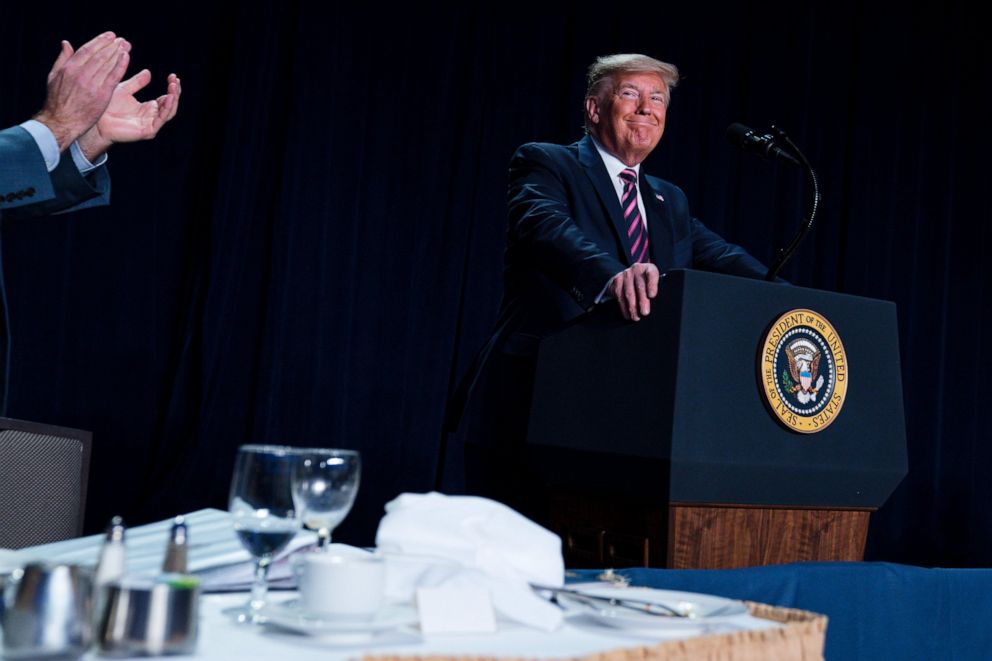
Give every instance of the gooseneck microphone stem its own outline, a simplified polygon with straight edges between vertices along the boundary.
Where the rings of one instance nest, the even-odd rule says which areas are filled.
[[[796,234],[785,248],[780,249],[776,260],[765,276],[765,280],[774,281],[781,269],[794,253],[802,241],[812,229],[821,198],[816,175],[803,153],[781,129],[773,126],[772,131],[775,135],[777,140],[785,143],[804,169],[811,192],[809,213],[803,220]]]

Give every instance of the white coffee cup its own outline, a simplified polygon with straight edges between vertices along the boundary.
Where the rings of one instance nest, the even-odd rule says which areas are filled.
[[[368,619],[381,609],[384,600],[385,584],[385,567],[382,559],[371,554],[342,555],[320,551],[300,555],[294,563],[302,605],[308,612],[345,618]]]

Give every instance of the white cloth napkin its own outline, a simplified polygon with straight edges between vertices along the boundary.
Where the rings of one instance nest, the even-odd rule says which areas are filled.
[[[386,558],[386,598],[401,600],[410,599],[418,588],[449,586],[480,586],[489,589],[495,610],[503,616],[522,624],[545,630],[553,630],[562,623],[562,610],[536,595],[529,586],[531,582],[554,586],[563,585],[564,571],[560,538],[501,503],[480,497],[446,495],[432,492],[425,494],[404,493],[386,505],[386,513],[379,525],[376,539],[378,551]]]

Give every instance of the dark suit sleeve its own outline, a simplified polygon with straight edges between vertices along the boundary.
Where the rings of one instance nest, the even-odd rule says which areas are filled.
[[[31,135],[21,127],[11,127],[0,132],[0,212],[8,212],[13,209],[34,204],[54,197],[54,190],[42,154]]]
[[[706,270],[759,279],[763,278],[769,269],[739,246],[728,242],[714,232],[705,227],[698,219],[692,218],[691,227],[694,267]]]
[[[571,182],[563,175],[563,168],[542,144],[531,143],[521,147],[512,158],[509,171],[508,212],[509,220],[507,258],[508,263],[526,263],[548,277],[586,309],[591,308],[609,280],[626,267],[613,256],[588,239],[575,221],[569,199]]]
[[[682,189],[669,182],[648,176],[648,182],[656,195],[663,200],[674,234],[676,258],[675,267],[682,268],[688,266],[697,269],[759,279],[763,278],[769,269],[738,245],[728,242],[716,233],[710,230],[690,213],[688,201]]]
[[[105,167],[99,167],[84,176],[80,174],[68,152],[62,155],[55,170],[48,172],[41,153],[30,134],[19,126],[0,131],[0,210],[9,218],[15,217],[38,216],[107,204],[109,200],[110,182]]]

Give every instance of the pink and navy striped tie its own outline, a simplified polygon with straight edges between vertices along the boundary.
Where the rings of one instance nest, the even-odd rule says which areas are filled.
[[[631,257],[635,263],[648,261],[648,237],[637,203],[637,175],[634,170],[628,168],[620,172],[619,176],[624,185],[621,201],[624,218],[627,228],[628,236],[633,242],[631,246]]]

